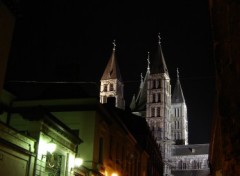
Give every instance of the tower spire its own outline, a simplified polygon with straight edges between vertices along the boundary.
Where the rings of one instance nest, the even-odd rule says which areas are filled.
[[[158,34],[158,40],[159,46],[161,43],[161,37],[159,32]]]
[[[148,64],[147,71],[150,71],[150,52],[148,52],[148,56],[147,60]]]
[[[177,78],[175,87],[173,92],[172,99],[172,103],[181,103],[185,102],[185,100],[182,89],[179,77],[179,70],[177,67]]]
[[[177,78],[179,81],[179,71],[177,67]]]
[[[158,33],[158,46],[157,51],[153,59],[153,64],[151,66],[151,74],[155,74],[164,73],[168,75],[168,71],[164,57],[162,50],[161,44],[161,40],[160,33]]]
[[[114,38],[113,43],[113,49],[115,52],[116,46],[116,42]]]

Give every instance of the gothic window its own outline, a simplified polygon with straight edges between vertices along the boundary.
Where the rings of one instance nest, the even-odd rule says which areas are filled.
[[[192,167],[193,169],[197,169],[197,162],[194,160],[192,163]]]
[[[104,90],[102,91],[107,92],[107,84],[104,84]]]
[[[161,80],[159,79],[157,79],[156,82],[156,88],[160,88],[161,84]]]
[[[155,103],[156,102],[156,98],[154,93],[152,96],[152,102]]]
[[[160,117],[160,107],[157,107],[157,117]]]
[[[155,108],[151,108],[151,116],[154,117],[155,115]]]
[[[152,80],[152,88],[155,88],[156,86],[156,85],[155,82],[156,84],[155,80]]]
[[[186,163],[183,163],[183,169],[184,169],[188,168],[186,167]]]
[[[110,84],[110,91],[113,91],[114,90],[113,85],[114,84]]]
[[[178,169],[182,169],[182,160],[178,161],[178,167],[177,165]]]

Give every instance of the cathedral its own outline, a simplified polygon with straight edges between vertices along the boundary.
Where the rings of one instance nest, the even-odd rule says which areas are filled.
[[[162,156],[164,164],[164,175],[182,175],[199,175],[204,176],[209,174],[208,159],[208,152],[209,144],[188,144],[188,124],[187,107],[180,81],[179,72],[177,68],[176,82],[172,93],[171,82],[161,45],[160,35],[158,35],[158,45],[157,50],[154,54],[153,58],[150,58],[150,54],[148,53],[146,73],[144,77],[141,74],[141,80],[138,92],[133,96],[130,106],[132,113],[145,118],[159,146]],[[117,62],[115,52],[116,46],[114,40],[113,45],[113,51],[106,67],[100,81],[101,82],[100,93],[100,103],[107,103],[109,97],[115,97],[115,106],[121,109],[125,109],[124,92],[124,85]]]

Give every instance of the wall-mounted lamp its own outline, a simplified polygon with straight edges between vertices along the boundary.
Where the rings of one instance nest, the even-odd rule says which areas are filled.
[[[118,174],[116,173],[112,173],[111,176],[118,176]]]
[[[75,158],[74,165],[76,167],[80,167],[82,165],[83,161],[83,159],[81,158]]]
[[[52,154],[56,149],[56,144],[52,142],[48,143],[46,145],[46,150],[50,153]]]

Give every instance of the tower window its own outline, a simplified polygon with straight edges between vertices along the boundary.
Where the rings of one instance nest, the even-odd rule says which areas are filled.
[[[155,80],[153,80],[152,83],[152,88],[155,88],[156,87],[155,82]]]
[[[110,91],[113,91],[114,90],[113,85],[114,84],[110,84]]]
[[[157,117],[160,117],[160,107],[157,107]]]
[[[104,88],[103,91],[106,92],[107,92],[107,84],[104,84]]]
[[[151,116],[154,117],[155,115],[155,108],[151,108]]]

